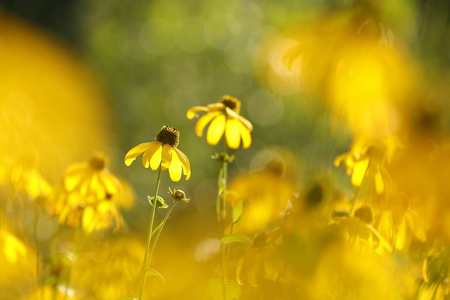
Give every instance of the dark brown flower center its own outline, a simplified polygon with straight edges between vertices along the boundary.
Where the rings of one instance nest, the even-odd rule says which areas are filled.
[[[228,95],[224,95],[221,101],[221,103],[222,103],[227,107],[233,110],[238,113],[240,112],[240,108],[241,104],[239,100],[238,99]]]
[[[359,218],[362,221],[368,224],[371,224],[373,220],[373,213],[372,209],[368,206],[362,206],[355,211],[354,216]]]
[[[91,167],[95,170],[101,170],[107,167],[107,160],[105,156],[97,153],[98,154],[94,154],[94,156],[90,159],[89,163]]]
[[[158,132],[156,137],[156,141],[160,142],[163,144],[168,144],[173,147],[177,147],[179,143],[179,137],[180,135],[179,131],[175,128],[166,125],[162,127],[160,131]]]

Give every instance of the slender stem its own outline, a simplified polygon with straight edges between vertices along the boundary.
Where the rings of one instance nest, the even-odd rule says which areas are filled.
[[[153,244],[151,248],[150,256],[150,260],[152,259],[154,251],[160,235],[168,219],[174,208],[178,202],[179,201],[174,201],[171,207],[170,207],[163,220],[161,226],[157,232]]]
[[[222,166],[219,175],[218,205],[220,205],[220,215],[218,216],[220,231],[220,240],[225,235],[226,209],[227,209],[226,204],[227,175],[228,171],[228,162],[225,158],[222,162]],[[221,251],[222,273],[222,281],[223,299],[226,300],[227,298],[226,288],[227,274],[227,262],[226,245],[221,242]],[[224,140],[224,155],[227,156],[227,146]]]
[[[149,229],[147,240],[147,246],[144,260],[142,269],[143,273],[143,279],[140,294],[138,299],[141,300],[143,299],[145,288],[147,276],[146,275],[146,270],[147,270],[150,258],[149,256],[151,245],[153,228],[154,224],[154,220],[156,212],[157,199],[159,188],[161,176],[161,170],[162,172],[161,165],[160,164],[158,171],[158,175],[156,183],[155,194],[153,200],[152,210],[151,213]]]
[[[77,258],[81,241],[83,234],[81,225],[76,228],[72,239],[72,243],[70,253],[70,254],[74,256],[71,258],[71,262],[69,268],[67,272],[66,283],[64,289],[63,300],[67,299],[68,294],[69,292],[70,284],[72,277],[72,272],[73,266]],[[58,289],[57,286],[55,291],[54,289],[54,295],[58,293]]]
[[[36,250],[36,280],[37,294],[39,299],[41,295],[39,291],[40,282],[39,284],[40,276],[40,248],[39,241],[37,235],[38,231],[39,211],[39,207],[35,202],[36,207],[35,212],[35,217],[33,229],[34,238]]]

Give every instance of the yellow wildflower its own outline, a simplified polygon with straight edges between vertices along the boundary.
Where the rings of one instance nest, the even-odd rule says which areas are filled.
[[[207,133],[207,142],[211,145],[217,145],[224,133],[228,146],[232,149],[238,149],[242,138],[243,148],[247,149],[251,144],[251,137],[250,133],[253,129],[252,124],[246,119],[239,115],[241,104],[239,100],[226,94],[219,103],[210,104],[206,106],[197,106],[193,107],[187,111],[187,119],[193,119],[199,112],[207,112],[199,118],[195,126],[195,131],[198,137],[202,137],[204,128],[209,122],[210,124]]]
[[[27,253],[27,249],[23,242],[22,242],[15,236],[4,229],[0,229],[0,249],[5,257],[6,257],[8,261],[14,263],[18,261],[19,257],[23,257]]]
[[[129,167],[137,157],[143,153],[142,163],[145,168],[151,167],[152,170],[156,170],[161,166],[162,171],[163,170],[169,169],[170,179],[175,182],[180,180],[182,173],[186,176],[187,181],[190,177],[191,173],[189,160],[186,155],[177,148],[179,141],[179,131],[175,128],[168,126],[163,126],[156,136],[156,141],[152,142],[142,143],[129,150],[125,157],[125,164]]]
[[[343,161],[346,167],[346,173],[351,175],[351,182],[355,187],[360,187],[366,178],[370,178],[374,180],[376,190],[377,194],[381,194],[385,192],[386,186],[391,184],[391,180],[386,169],[386,165],[391,161],[396,145],[396,141],[392,139],[386,139],[381,141],[373,142],[362,139],[358,139],[351,146],[350,151],[339,156],[335,159],[334,164],[337,168]]]
[[[60,224],[65,224],[71,227],[78,227],[80,223],[84,232],[89,233],[114,227],[114,231],[119,230],[123,227],[123,219],[116,205],[112,201],[105,200],[85,207],[81,206],[65,206],[61,212],[58,220]]]
[[[92,203],[101,200],[108,199],[119,192],[121,186],[119,180],[113,175],[110,172],[107,168],[108,162],[106,156],[97,152],[90,160],[89,162],[84,162],[71,164],[67,169],[64,178],[64,187],[67,192],[71,194],[75,194],[79,197],[83,198],[86,203]]]

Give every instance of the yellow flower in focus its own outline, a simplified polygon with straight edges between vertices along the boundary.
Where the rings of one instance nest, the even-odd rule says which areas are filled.
[[[382,140],[373,142],[362,139],[357,139],[351,146],[350,151],[339,156],[335,159],[334,164],[337,168],[343,161],[346,167],[346,173],[351,176],[351,184],[359,188],[367,177],[374,180],[377,195],[385,192],[386,188],[391,188],[392,184],[390,177],[386,169],[386,166],[391,160],[397,144],[396,140],[392,138]]]
[[[169,170],[169,174],[172,181],[177,182],[181,179],[182,173],[186,176],[187,181],[190,177],[191,173],[189,160],[186,155],[177,148],[179,141],[179,131],[175,128],[168,126],[163,126],[156,136],[156,141],[152,142],[142,143],[129,150],[125,157],[125,165],[130,166],[135,159],[140,155],[143,154],[142,163],[145,168],[151,167],[152,170],[156,170],[161,166],[161,170]]]
[[[252,124],[246,119],[239,115],[241,104],[239,100],[226,94],[219,103],[210,104],[206,106],[199,106],[193,107],[187,111],[187,119],[193,119],[199,112],[207,112],[199,118],[195,126],[195,131],[198,137],[202,137],[204,128],[209,122],[210,124],[207,133],[207,142],[211,145],[217,145],[224,133],[229,148],[234,149],[238,149],[242,138],[243,148],[245,149],[249,148],[251,144],[251,137],[250,133],[253,129]]]
[[[108,162],[106,156],[97,152],[90,160],[89,162],[84,162],[71,164],[67,169],[64,178],[64,187],[67,192],[83,199],[84,202],[89,203],[93,203],[100,200],[109,199],[118,193],[121,187],[119,180],[107,170]]]
[[[0,229],[0,249],[9,262],[14,263],[18,261],[19,257],[25,256],[27,249],[23,242],[22,242],[12,234],[4,229]]]

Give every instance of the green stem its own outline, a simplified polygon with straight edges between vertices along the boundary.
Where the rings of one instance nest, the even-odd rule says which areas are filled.
[[[147,276],[146,275],[146,271],[148,267],[150,258],[149,256],[151,245],[153,232],[154,220],[156,212],[157,199],[159,188],[161,176],[161,170],[162,172],[161,165],[160,165],[158,170],[158,174],[155,191],[155,195],[154,195],[152,208],[150,220],[149,230],[147,240],[147,246],[144,260],[142,269],[143,275],[143,279],[140,294],[138,299],[141,300],[143,299],[145,288]]]
[[[220,214],[219,218],[220,222],[220,240],[225,235],[225,231],[226,225],[225,226],[226,218],[226,196],[227,184],[228,162],[224,158],[222,165],[219,176],[219,187],[218,198],[220,202]],[[227,298],[226,288],[227,274],[227,255],[226,246],[221,241],[221,250],[222,272],[222,281],[223,299],[226,300]],[[224,153],[227,157],[227,148],[225,140],[224,142]]]
[[[67,272],[66,282],[63,296],[63,300],[66,300],[69,292],[70,284],[72,277],[72,270],[75,262],[77,258],[83,234],[81,225],[75,229],[74,235],[72,239],[72,243],[70,253],[70,255],[73,255],[69,268]],[[58,288],[56,286],[56,290],[54,290],[54,295],[59,293],[58,292]]]
[[[154,251],[160,235],[168,219],[174,208],[178,202],[179,201],[174,201],[172,205],[169,209],[162,222],[161,226],[157,232],[153,244],[151,248],[150,256],[150,260],[152,259]]]

